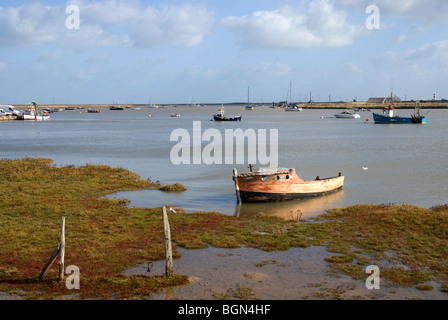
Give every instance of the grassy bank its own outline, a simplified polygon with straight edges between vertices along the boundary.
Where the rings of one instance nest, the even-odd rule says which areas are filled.
[[[76,294],[78,298],[120,299],[125,298],[138,299],[164,288],[188,284],[188,275],[175,274],[171,277],[155,276],[123,277],[122,271],[141,263],[164,259],[164,239],[161,209],[126,208],[127,200],[102,198],[103,195],[125,190],[152,189],[156,197],[159,187],[124,169],[94,165],[57,167],[48,159],[0,160],[0,291],[24,294],[27,299],[49,299],[60,296]],[[237,218],[215,212],[186,214],[180,210],[169,216],[175,259],[180,257],[176,248],[199,249],[211,245],[222,248],[253,247],[268,251],[286,250],[292,247],[325,246],[335,254],[329,259],[331,272],[344,272],[356,279],[365,279],[364,267],[376,263],[381,269],[381,277],[394,284],[420,286],[432,278],[443,283],[448,283],[448,206],[427,209],[411,206],[365,205],[332,210],[317,219],[300,222],[264,217]],[[57,282],[57,262],[41,282],[37,279],[58,241],[61,215],[66,217],[66,246],[65,265],[77,265],[80,270],[81,290],[68,290],[63,283]]]

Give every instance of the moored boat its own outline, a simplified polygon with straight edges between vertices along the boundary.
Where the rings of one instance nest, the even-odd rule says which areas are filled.
[[[338,114],[333,115],[337,118],[350,119],[359,119],[361,116],[355,112],[350,112],[347,110],[342,112]]]
[[[374,123],[379,124],[427,124],[427,118],[423,115],[420,114],[420,102],[417,100],[414,111],[414,114],[409,117],[398,116],[395,111],[392,94],[391,93],[390,105],[386,108],[382,108],[383,113],[381,114],[377,113],[373,113]]]
[[[241,121],[242,117],[242,116],[229,117],[225,117],[224,114],[224,108],[220,108],[222,109],[219,109],[218,113],[214,115],[213,119],[216,121]]]
[[[340,172],[337,177],[325,178],[319,178],[319,175],[315,180],[309,181],[305,181],[298,176],[294,168],[288,169],[283,168],[275,169],[261,169],[257,171],[253,171],[250,165],[251,171],[246,173],[239,173],[234,168],[233,177],[238,203],[261,202],[273,202],[322,196],[338,191],[343,187],[345,177]]]
[[[288,111],[302,111],[302,108],[296,105],[289,105],[283,110]]]
[[[48,112],[43,112],[39,114],[38,109],[38,105],[36,102],[32,102],[32,104],[33,106],[28,107],[28,108],[21,116],[22,119],[25,120],[31,120],[38,121],[49,120],[50,118],[50,114],[49,116]]]

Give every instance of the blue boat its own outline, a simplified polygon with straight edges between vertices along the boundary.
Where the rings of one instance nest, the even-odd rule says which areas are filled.
[[[391,99],[389,107],[385,108],[382,108],[383,113],[381,114],[377,113],[373,113],[374,123],[379,124],[427,124],[427,118],[420,114],[420,105],[417,100],[414,114],[410,117],[402,117],[397,115],[394,106],[393,101],[391,93]]]

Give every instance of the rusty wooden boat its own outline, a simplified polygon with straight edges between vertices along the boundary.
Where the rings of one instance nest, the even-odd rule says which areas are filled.
[[[288,169],[284,168],[276,169],[260,169],[257,171],[252,171],[252,166],[250,166],[251,171],[246,173],[239,173],[234,168],[233,177],[238,203],[265,202],[274,202],[322,196],[338,191],[343,187],[345,177],[340,172],[336,177],[324,178],[316,177],[316,179],[311,181],[305,181],[298,176],[294,168]]]

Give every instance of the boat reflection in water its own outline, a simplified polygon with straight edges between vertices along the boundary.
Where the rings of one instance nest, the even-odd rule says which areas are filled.
[[[247,217],[261,215],[269,217],[275,216],[285,220],[300,220],[317,217],[329,209],[343,207],[344,191],[340,190],[332,194],[320,197],[304,199],[305,200],[293,200],[281,202],[265,203],[245,203],[236,206],[235,213],[235,217]]]

